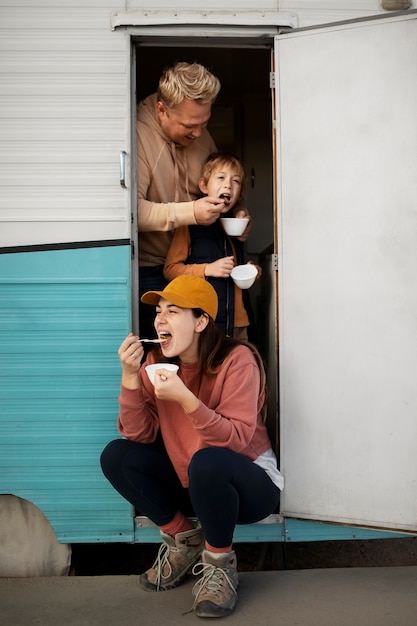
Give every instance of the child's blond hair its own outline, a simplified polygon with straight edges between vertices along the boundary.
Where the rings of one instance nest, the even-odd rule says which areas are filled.
[[[238,157],[230,153],[222,152],[217,152],[209,155],[203,165],[202,174],[201,176],[206,184],[207,184],[213,172],[225,165],[230,166],[241,179],[242,190],[244,189],[245,183],[245,172],[243,164]]]

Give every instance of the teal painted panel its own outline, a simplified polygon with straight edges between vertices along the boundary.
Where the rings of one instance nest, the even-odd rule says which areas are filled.
[[[326,541],[333,540],[361,540],[402,538],[410,536],[409,534],[395,533],[383,530],[375,530],[367,528],[346,526],[342,525],[304,520],[285,518],[285,536],[284,541],[289,542]]]
[[[13,493],[34,503],[46,514],[61,542],[134,541],[132,507],[116,493],[103,476],[99,463],[100,454],[106,443],[117,436],[116,424],[120,383],[120,366],[116,351],[131,327],[130,248],[126,245],[79,249],[0,254],[0,493]]]
[[[234,534],[234,543],[248,543],[303,542],[341,540],[361,540],[388,539],[409,537],[411,535],[354,527],[350,527],[310,521],[291,519],[284,519],[284,522],[267,524],[259,523],[244,525],[237,525]],[[135,543],[160,543],[161,539],[157,527],[140,527],[135,529]]]
[[[234,543],[279,542],[284,541],[284,524],[273,524],[254,523],[256,524],[240,525],[236,525],[234,536]],[[158,528],[154,526],[135,527],[135,543],[161,543],[161,537]]]
[[[267,543],[284,542],[284,525],[281,523],[254,523],[256,524],[241,525],[237,525],[235,529],[234,538],[234,543],[250,543],[265,542]]]

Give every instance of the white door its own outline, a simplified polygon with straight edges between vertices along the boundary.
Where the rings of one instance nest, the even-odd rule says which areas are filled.
[[[278,218],[279,270],[281,467],[286,479],[281,511],[287,516],[402,530],[417,531],[417,14],[413,13],[297,31],[276,37],[279,214]]]

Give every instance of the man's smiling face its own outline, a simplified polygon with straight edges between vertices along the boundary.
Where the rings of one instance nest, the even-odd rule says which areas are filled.
[[[173,109],[167,108],[163,102],[157,101],[157,115],[162,129],[169,138],[176,143],[184,147],[191,145],[200,135],[207,126],[211,113],[211,104],[202,104],[196,101],[190,100],[185,98],[178,106]]]

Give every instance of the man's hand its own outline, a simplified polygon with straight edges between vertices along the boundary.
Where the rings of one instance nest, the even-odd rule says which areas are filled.
[[[224,211],[225,205],[222,199],[215,197],[204,197],[194,201],[194,213],[197,224],[206,226],[214,223],[218,218],[220,214]]]

